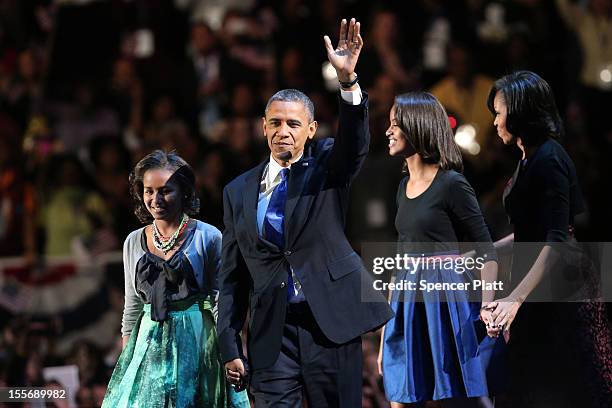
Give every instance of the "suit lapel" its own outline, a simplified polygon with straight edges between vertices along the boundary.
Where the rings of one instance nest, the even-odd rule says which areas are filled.
[[[287,201],[285,207],[285,222],[284,233],[286,246],[291,246],[296,234],[300,231],[302,226],[305,221],[313,196],[303,194],[304,188],[307,184],[310,177],[314,171],[314,161],[312,157],[305,157],[292,165],[289,178]],[[299,203],[302,208],[297,213],[295,210]]]
[[[266,161],[259,165],[246,177],[244,189],[242,196],[243,196],[243,205],[245,217],[245,221],[248,232],[255,240],[259,239],[257,224],[257,209],[260,186],[261,181],[265,167],[268,162]]]

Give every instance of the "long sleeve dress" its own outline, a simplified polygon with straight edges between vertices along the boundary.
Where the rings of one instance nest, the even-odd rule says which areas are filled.
[[[553,400],[556,407],[612,407],[612,341],[604,303],[598,301],[561,302],[569,287],[563,260],[549,270],[523,303],[512,325],[508,352],[511,372],[510,391],[515,406],[538,406]],[[514,229],[514,246],[511,281],[513,288],[523,280],[536,260],[544,245],[549,245],[563,258],[572,248],[574,217],[586,210],[573,162],[563,147],[555,140],[547,139],[529,158],[518,163],[515,173],[508,183],[503,196],[504,205]],[[598,291],[589,278],[582,283],[581,292],[592,293]]]

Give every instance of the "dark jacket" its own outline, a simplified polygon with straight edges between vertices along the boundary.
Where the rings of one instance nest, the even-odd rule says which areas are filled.
[[[264,368],[273,364],[279,355],[286,310],[288,270],[291,265],[302,285],[302,289],[316,321],[327,338],[336,343],[345,343],[364,333],[378,328],[391,318],[392,313],[381,293],[368,293],[370,299],[380,297],[379,302],[362,302],[362,284],[364,289],[373,292],[370,278],[359,257],[352,249],[344,232],[350,185],[367,155],[369,142],[367,95],[364,91],[362,104],[353,106],[340,101],[340,117],[337,137],[313,141],[306,146],[303,157],[291,166],[285,212],[284,251],[259,236],[256,223],[256,215],[260,183],[267,161],[241,175],[224,188],[224,221],[222,265],[219,277],[220,298],[219,303],[218,334],[223,361],[229,361],[242,355],[240,332],[250,308],[249,337],[249,359],[253,369]]]

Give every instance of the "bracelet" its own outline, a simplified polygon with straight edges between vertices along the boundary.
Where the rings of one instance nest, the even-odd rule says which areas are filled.
[[[356,84],[358,81],[358,77],[356,72],[355,74],[355,78],[351,81],[346,82],[340,81],[339,82],[341,87],[344,88],[349,88]]]

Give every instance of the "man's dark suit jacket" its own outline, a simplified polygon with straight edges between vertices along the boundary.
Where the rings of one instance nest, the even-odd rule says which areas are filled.
[[[362,287],[373,292],[370,278],[359,257],[352,249],[344,232],[350,185],[367,156],[369,141],[367,95],[364,91],[361,105],[351,105],[340,100],[340,117],[337,137],[308,142],[301,159],[291,165],[285,211],[285,244],[283,250],[259,236],[256,216],[260,183],[268,160],[233,180],[224,188],[224,224],[221,270],[218,277],[220,294],[219,302],[218,333],[222,359],[226,362],[242,356],[240,333],[250,308],[248,355],[252,369],[264,368],[273,364],[279,355],[286,312],[288,271],[291,265],[297,276],[313,315],[325,336],[334,343],[345,343],[364,333],[378,328],[391,318],[392,313],[382,293],[368,294],[370,300],[379,296],[379,302],[362,303]]]

